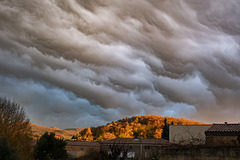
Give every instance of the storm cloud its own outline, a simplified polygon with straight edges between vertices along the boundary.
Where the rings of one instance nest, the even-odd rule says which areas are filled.
[[[63,128],[76,127],[85,127],[101,125],[127,116],[152,114],[166,116],[185,117],[189,119],[205,122],[221,122],[225,121],[234,122],[239,121],[240,107],[240,0],[203,0],[199,1],[191,0],[149,0],[127,1],[93,0],[89,1],[79,0],[44,0],[40,1],[32,0],[11,1],[3,0],[0,3],[0,96],[6,96],[12,98],[23,106],[32,122],[36,124]]]

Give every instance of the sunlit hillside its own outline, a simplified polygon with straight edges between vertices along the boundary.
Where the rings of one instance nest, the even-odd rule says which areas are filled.
[[[46,127],[33,124],[31,124],[32,129],[33,133],[33,138],[36,139],[40,138],[40,136],[44,134],[46,132],[54,132],[56,135],[56,137],[67,139],[71,139],[73,135],[75,135],[82,130],[84,129],[78,128],[65,129],[61,129],[54,127]]]
[[[166,118],[167,122],[167,125],[198,125],[205,124],[200,122],[188,120],[184,119],[186,118],[165,117],[157,116],[153,115],[149,115],[147,116],[134,116],[130,118],[127,117],[123,119],[117,121],[113,121],[113,122],[103,126],[88,128],[84,129],[78,133],[75,137],[76,140],[98,141],[102,141],[108,139],[119,137],[130,138],[161,138],[164,126],[164,119]]]

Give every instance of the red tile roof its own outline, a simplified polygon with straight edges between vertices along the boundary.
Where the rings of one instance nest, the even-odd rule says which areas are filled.
[[[111,144],[115,143],[126,144],[154,144],[167,145],[170,143],[167,140],[154,138],[150,138],[146,139],[146,138],[141,139],[127,138],[117,138],[113,139],[110,139],[99,143],[102,144]]]
[[[94,147],[98,147],[101,145],[97,142],[93,142],[83,141],[75,141],[77,142],[69,141],[65,141],[67,142],[67,146],[85,146]]]
[[[221,135],[223,136],[225,135],[236,136],[240,135],[240,124],[213,124],[206,132],[205,130],[205,135],[208,136],[214,135],[218,136],[216,135],[221,136]]]

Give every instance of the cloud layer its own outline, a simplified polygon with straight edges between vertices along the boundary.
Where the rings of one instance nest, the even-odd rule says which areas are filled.
[[[0,4],[0,96],[7,96],[13,98],[24,106],[32,122],[37,124],[62,128],[71,127],[86,127],[100,125],[127,116],[153,114],[167,116],[184,117],[205,122],[239,121],[240,110],[240,2],[236,0],[204,0],[200,1],[190,0],[151,0],[125,1],[95,0],[88,1],[80,0],[54,0],[32,1],[28,0],[12,1],[2,0]]]

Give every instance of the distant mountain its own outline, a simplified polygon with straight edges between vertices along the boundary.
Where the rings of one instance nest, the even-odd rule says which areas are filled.
[[[108,139],[119,137],[130,138],[161,138],[163,130],[165,127],[163,126],[175,125],[201,125],[205,123],[203,123],[195,121],[187,120],[184,118],[166,117],[157,116],[153,115],[150,115],[146,116],[134,116],[130,118],[127,117],[122,119],[115,122],[115,121],[104,126],[93,127],[91,128],[86,128],[80,131],[74,138],[79,141],[83,140],[92,141],[102,141]],[[165,118],[166,118],[166,125],[164,123]]]
[[[41,137],[45,132],[53,132],[55,133],[57,137],[67,139],[71,139],[73,135],[75,135],[81,131],[82,130],[84,129],[80,128],[75,128],[65,129],[61,129],[54,127],[46,127],[33,124],[31,124],[33,135],[33,139],[37,139]]]

